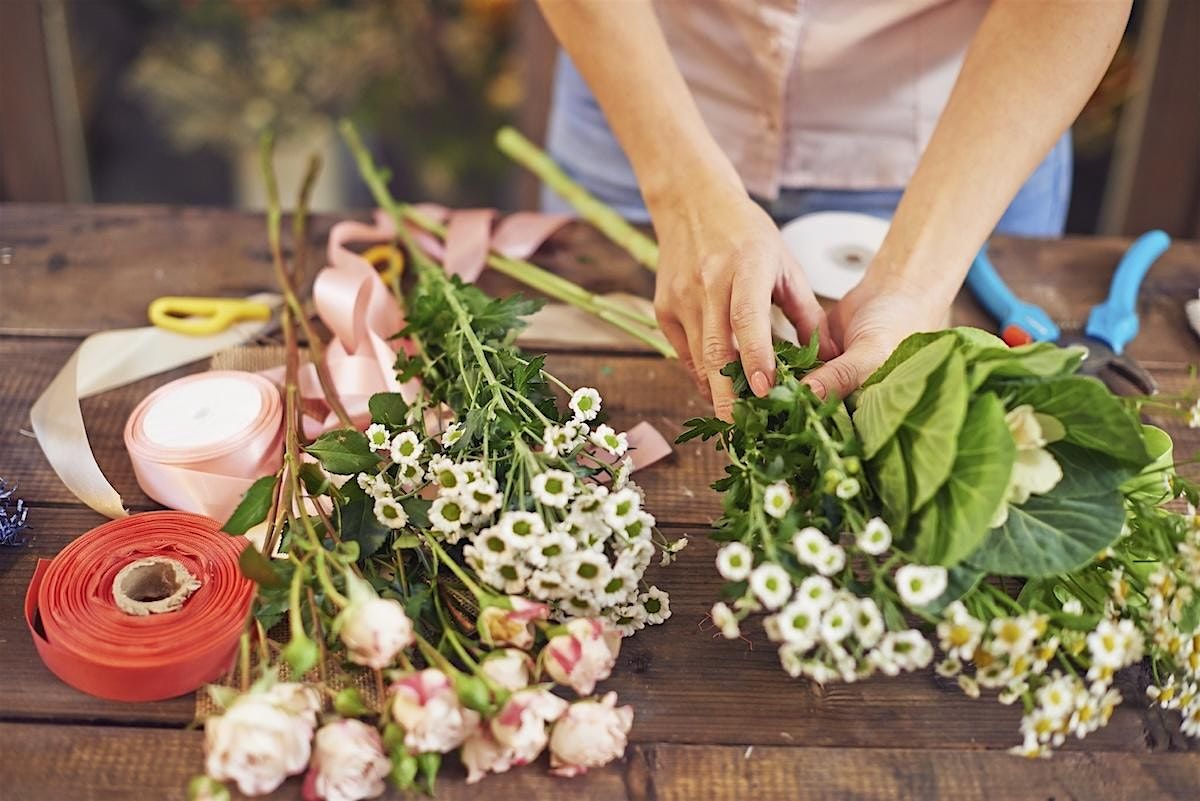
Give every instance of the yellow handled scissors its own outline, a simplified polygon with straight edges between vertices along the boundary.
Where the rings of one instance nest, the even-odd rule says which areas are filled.
[[[196,336],[206,336],[222,332],[238,321],[267,321],[271,318],[272,307],[266,303],[250,300],[230,298],[167,296],[155,300],[149,305],[148,315],[151,323],[160,328],[178,333]]]

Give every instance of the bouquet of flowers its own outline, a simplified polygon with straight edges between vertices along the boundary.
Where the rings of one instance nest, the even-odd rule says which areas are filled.
[[[446,274],[412,242],[403,219],[395,226],[417,276],[406,298],[407,327],[398,334],[412,343],[396,363],[400,380],[421,379],[415,401],[387,392],[370,398],[370,427],[337,429],[303,444],[297,384],[297,326],[307,327],[295,298],[296,268],[286,269],[280,245],[280,218],[267,149],[270,240],[286,301],[283,327],[287,349],[285,466],[255,483],[224,528],[235,535],[263,525],[266,543],[244,550],[241,569],[260,584],[254,622],[242,638],[241,687],[210,687],[223,712],[206,720],[207,775],[193,781],[193,798],[224,798],[228,780],[249,796],[272,792],[286,777],[306,771],[305,797],[344,801],[377,796],[388,777],[401,790],[419,786],[432,793],[443,755],[457,751],[472,781],[533,761],[548,747],[556,775],[575,776],[622,755],[634,713],[613,694],[592,696],[615,664],[622,636],[670,617],[669,597],[643,578],[657,551],[665,564],[686,541],[664,542],[630,474],[627,436],[603,422],[603,400],[594,388],[569,389],[512,343],[535,303],[518,298],[494,299]],[[286,619],[288,639],[281,648],[264,633]],[[250,686],[252,641],[257,639],[261,677]],[[279,681],[278,662],[286,664],[295,680]],[[379,188],[383,184],[368,158],[363,164]],[[304,241],[302,201],[295,241]]]
[[[1113,684],[1115,672],[1148,658],[1154,679],[1147,692],[1153,703],[1182,712],[1184,733],[1200,737],[1200,518],[1193,511],[1199,491],[1173,470],[1171,438],[1138,420],[1140,401],[1117,398],[1097,380],[1077,374],[1083,352],[1042,343],[1012,349],[980,330],[962,328],[911,336],[847,403],[819,400],[801,380],[817,363],[817,346],[778,345],[778,384],[763,399],[753,397],[738,363],[725,368],[739,394],[730,424],[716,419],[693,419],[681,439],[716,439],[729,456],[727,475],[713,486],[724,495],[724,512],[712,537],[722,543],[716,567],[727,582],[711,617],[726,637],[737,637],[741,623],[757,612],[786,672],[824,683],[920,669],[932,664],[971,697],[997,690],[1000,703],[1024,705],[1019,753],[1041,757],[1070,736],[1083,737],[1105,724],[1122,697]]]

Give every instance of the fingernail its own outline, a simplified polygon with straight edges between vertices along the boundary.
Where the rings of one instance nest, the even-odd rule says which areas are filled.
[[[761,397],[765,396],[770,391],[771,385],[765,374],[761,371],[757,371],[750,377],[750,385],[755,395]]]
[[[808,386],[819,399],[824,400],[826,396],[826,390],[822,383],[819,380],[808,378],[801,382],[803,385]]]

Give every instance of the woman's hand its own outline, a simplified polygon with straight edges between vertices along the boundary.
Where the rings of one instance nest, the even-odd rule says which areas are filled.
[[[829,313],[830,326],[834,341],[841,347],[841,354],[808,375],[805,380],[818,396],[826,397],[831,393],[843,399],[858,388],[887,358],[902,340],[915,332],[941,330],[948,324],[949,302],[930,289],[912,286],[888,277],[874,277],[868,272],[864,280],[843,298]]]
[[[823,356],[829,359],[835,352],[824,313],[815,298],[800,267],[790,255],[770,217],[748,197],[740,185],[720,185],[718,189],[655,208],[651,206],[661,252],[654,307],[661,327],[703,394],[712,401],[716,415],[729,421],[734,398],[731,381],[719,373],[738,353],[754,394],[765,396],[776,380],[770,318],[772,300],[783,311],[805,342],[814,330],[820,330]]]

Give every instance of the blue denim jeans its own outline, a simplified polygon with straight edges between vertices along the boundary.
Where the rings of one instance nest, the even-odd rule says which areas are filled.
[[[647,222],[649,218],[631,166],[608,125],[601,110],[587,86],[568,58],[559,54],[547,134],[547,150],[571,177],[632,222]],[[1059,141],[1018,192],[995,228],[995,232],[1030,237],[1059,237],[1064,231],[1070,193],[1072,169],[1072,148],[1069,131]],[[902,194],[902,187],[874,190],[848,190],[798,187],[782,189],[778,198],[762,203],[780,225],[803,214],[821,211],[853,211],[891,218]],[[544,211],[570,211],[569,207],[551,190],[543,186],[541,200]]]

